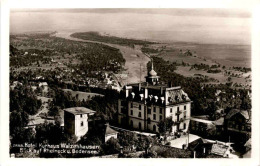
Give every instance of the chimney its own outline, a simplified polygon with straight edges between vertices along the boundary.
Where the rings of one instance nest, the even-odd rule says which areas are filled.
[[[146,87],[145,89],[144,92],[145,90],[144,97],[145,99],[148,98],[148,89]]]
[[[130,94],[132,95],[132,99],[134,99],[135,95],[135,93],[133,92]]]
[[[126,89],[126,99],[129,95],[129,91],[130,90]]]

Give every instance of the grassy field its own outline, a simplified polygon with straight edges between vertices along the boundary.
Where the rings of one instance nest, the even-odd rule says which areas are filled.
[[[180,55],[181,51],[183,53],[188,50],[192,53],[192,56],[196,56],[200,62],[199,63],[203,63],[207,64],[207,62],[203,62],[204,58],[208,61],[216,62],[226,66],[229,67],[235,66],[246,67],[250,67],[251,65],[251,47],[248,45],[239,45],[217,44],[210,44],[188,43],[182,42],[180,43],[171,43],[159,44],[155,44],[148,46],[151,48],[160,50],[160,53],[158,55],[162,56],[166,59],[172,61],[179,60],[181,59],[176,55]],[[197,64],[196,59],[185,58],[185,60],[182,58],[184,61],[191,62],[191,64],[194,59]]]
[[[251,72],[245,73],[232,69],[233,66],[238,67],[243,67],[250,68],[251,66],[250,46],[240,45],[231,45],[209,44],[205,44],[187,43],[181,42],[183,43],[172,43],[154,44],[144,47],[147,49],[143,49],[147,53],[151,55],[160,57],[167,61],[174,62],[180,65],[175,72],[184,76],[189,77],[196,77],[200,76],[210,78],[213,80],[207,83],[212,83],[214,84],[219,83],[223,83],[232,82],[238,84],[248,88],[251,84],[251,79],[247,79],[248,76],[251,75]],[[191,65],[195,64],[204,64],[209,66],[215,65],[220,67],[214,69],[222,71],[218,73],[210,73],[205,70],[191,69]],[[226,72],[230,72],[230,75],[226,74]],[[227,81],[230,76],[231,80]],[[182,65],[185,62],[186,66]],[[241,76],[234,76],[239,75]]]
[[[175,72],[184,76],[189,77],[194,77],[196,73],[197,74],[200,74],[204,76],[206,76],[210,78],[213,78],[219,81],[220,82],[210,82],[213,83],[227,83],[228,81],[228,76],[223,73],[223,69],[221,73],[207,73],[207,71],[201,70],[196,70],[194,69],[190,70],[190,67],[179,66],[177,70]],[[240,78],[236,77],[232,77],[231,81],[235,83],[244,85],[249,84],[251,84],[251,81],[246,81],[248,80],[244,78],[251,74],[250,73],[246,73],[245,75],[244,73]],[[241,73],[241,74],[243,73],[231,70],[227,70],[230,71],[232,71],[234,73]]]

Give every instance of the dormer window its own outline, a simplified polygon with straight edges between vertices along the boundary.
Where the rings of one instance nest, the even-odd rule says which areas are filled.
[[[186,100],[186,95],[182,95],[183,100]]]
[[[176,94],[175,99],[178,103],[179,99],[179,96],[177,95]]]
[[[168,97],[168,102],[171,102],[171,97]]]

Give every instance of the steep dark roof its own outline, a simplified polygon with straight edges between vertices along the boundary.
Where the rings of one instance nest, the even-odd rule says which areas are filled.
[[[234,115],[238,113],[242,115],[245,119],[250,119],[248,111],[244,110],[233,109],[231,110],[230,110],[228,114],[227,114],[225,118],[228,119],[229,119],[234,116]]]
[[[194,150],[200,145],[205,144],[207,144],[209,142],[205,140],[206,139],[200,138],[190,143],[189,144],[189,149],[193,151]]]
[[[240,111],[237,109],[233,109],[229,111],[225,118],[228,119],[229,119],[234,115]]]

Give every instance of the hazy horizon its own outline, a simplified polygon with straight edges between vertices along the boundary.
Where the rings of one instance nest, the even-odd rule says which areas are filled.
[[[250,30],[251,18],[251,14],[246,11],[235,9],[16,9],[10,11],[10,33],[20,33],[36,31],[50,31],[73,32],[77,32],[94,31],[105,32],[115,36],[162,41],[170,41],[191,42],[209,44],[228,44],[251,45],[251,34]]]

